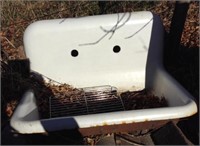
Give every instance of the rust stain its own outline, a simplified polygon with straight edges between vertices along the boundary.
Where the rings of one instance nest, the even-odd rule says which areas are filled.
[[[107,122],[103,122],[102,125],[103,126],[107,126],[108,125]]]
[[[123,120],[121,124],[128,124],[124,121]]]
[[[188,114],[187,117],[184,118],[190,117],[196,114],[197,113],[190,113],[192,114]]]
[[[112,133],[115,132],[115,133],[120,132],[130,132],[136,130],[151,129],[158,128],[162,126],[168,122],[169,122],[169,120],[151,121],[147,120],[149,119],[144,119],[149,122],[138,122],[128,123],[124,121],[120,122],[123,124],[115,124],[117,123],[110,125],[109,126],[107,122],[104,122],[100,125],[96,125],[92,127],[86,128],[80,128],[79,130],[82,135],[85,136],[100,134]],[[102,125],[103,123],[103,127]]]
[[[197,111],[193,111],[189,116],[196,115],[194,114],[198,113],[198,109]]]
[[[183,117],[183,119],[194,115],[198,113],[198,111],[192,111],[191,113],[186,115],[186,117]]]

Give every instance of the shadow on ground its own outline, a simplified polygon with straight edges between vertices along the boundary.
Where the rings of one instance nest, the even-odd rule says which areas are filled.
[[[166,48],[170,45],[168,41],[168,34],[166,34],[166,38],[165,39],[166,43],[165,47],[166,46],[164,54],[164,64],[166,69],[183,87],[193,96],[195,101],[196,101],[198,108],[198,112],[199,110],[199,60],[199,48],[197,47],[193,48],[189,48],[185,46],[180,45],[180,47],[175,50],[170,49],[172,48]],[[197,114],[182,120],[177,124],[181,129],[185,135],[193,144],[198,145],[199,143],[199,115],[197,112]]]

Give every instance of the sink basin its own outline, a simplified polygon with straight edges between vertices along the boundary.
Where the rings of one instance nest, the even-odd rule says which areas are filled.
[[[59,117],[44,119],[40,119],[35,95],[32,89],[29,90],[24,94],[11,119],[11,126],[20,133],[28,134],[33,133],[39,133],[69,129],[86,129],[92,132],[92,128],[106,127],[108,129],[113,126],[119,126],[134,124],[132,128],[129,125],[129,130],[137,129],[138,124],[141,128],[141,123],[151,123],[155,126],[158,121],[169,121],[188,117],[197,113],[197,106],[192,96],[167,72],[163,66],[163,44],[164,32],[162,22],[158,16],[147,11],[124,13],[101,15],[91,16],[76,18],[71,18],[39,21],[32,24],[26,29],[24,36],[24,44],[26,55],[30,60],[31,64],[31,70],[41,75],[52,79],[58,82],[69,84],[77,88],[81,88],[108,85],[115,87],[118,92],[133,91],[147,89],[157,96],[164,96],[168,103],[168,107],[123,111],[115,111],[103,113],[95,113],[83,115]],[[115,128],[110,128],[110,131],[115,131]]]

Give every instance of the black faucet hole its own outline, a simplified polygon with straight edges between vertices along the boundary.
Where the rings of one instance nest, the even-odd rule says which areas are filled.
[[[113,52],[118,53],[119,53],[121,49],[120,46],[117,45],[113,47]]]
[[[74,49],[74,50],[71,51],[71,55],[74,57],[77,57],[79,53],[78,52],[78,51]]]

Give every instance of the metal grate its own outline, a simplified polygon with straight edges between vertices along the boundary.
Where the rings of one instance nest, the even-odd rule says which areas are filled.
[[[116,88],[109,86],[101,86],[99,87],[95,87],[83,88],[84,93],[82,97],[74,102],[71,102],[65,98],[54,97],[50,97],[50,118],[60,117],[67,116],[74,116],[90,114],[104,113],[108,112],[119,111],[123,111],[124,109],[124,105],[121,99],[121,97],[117,96],[117,92]]]

